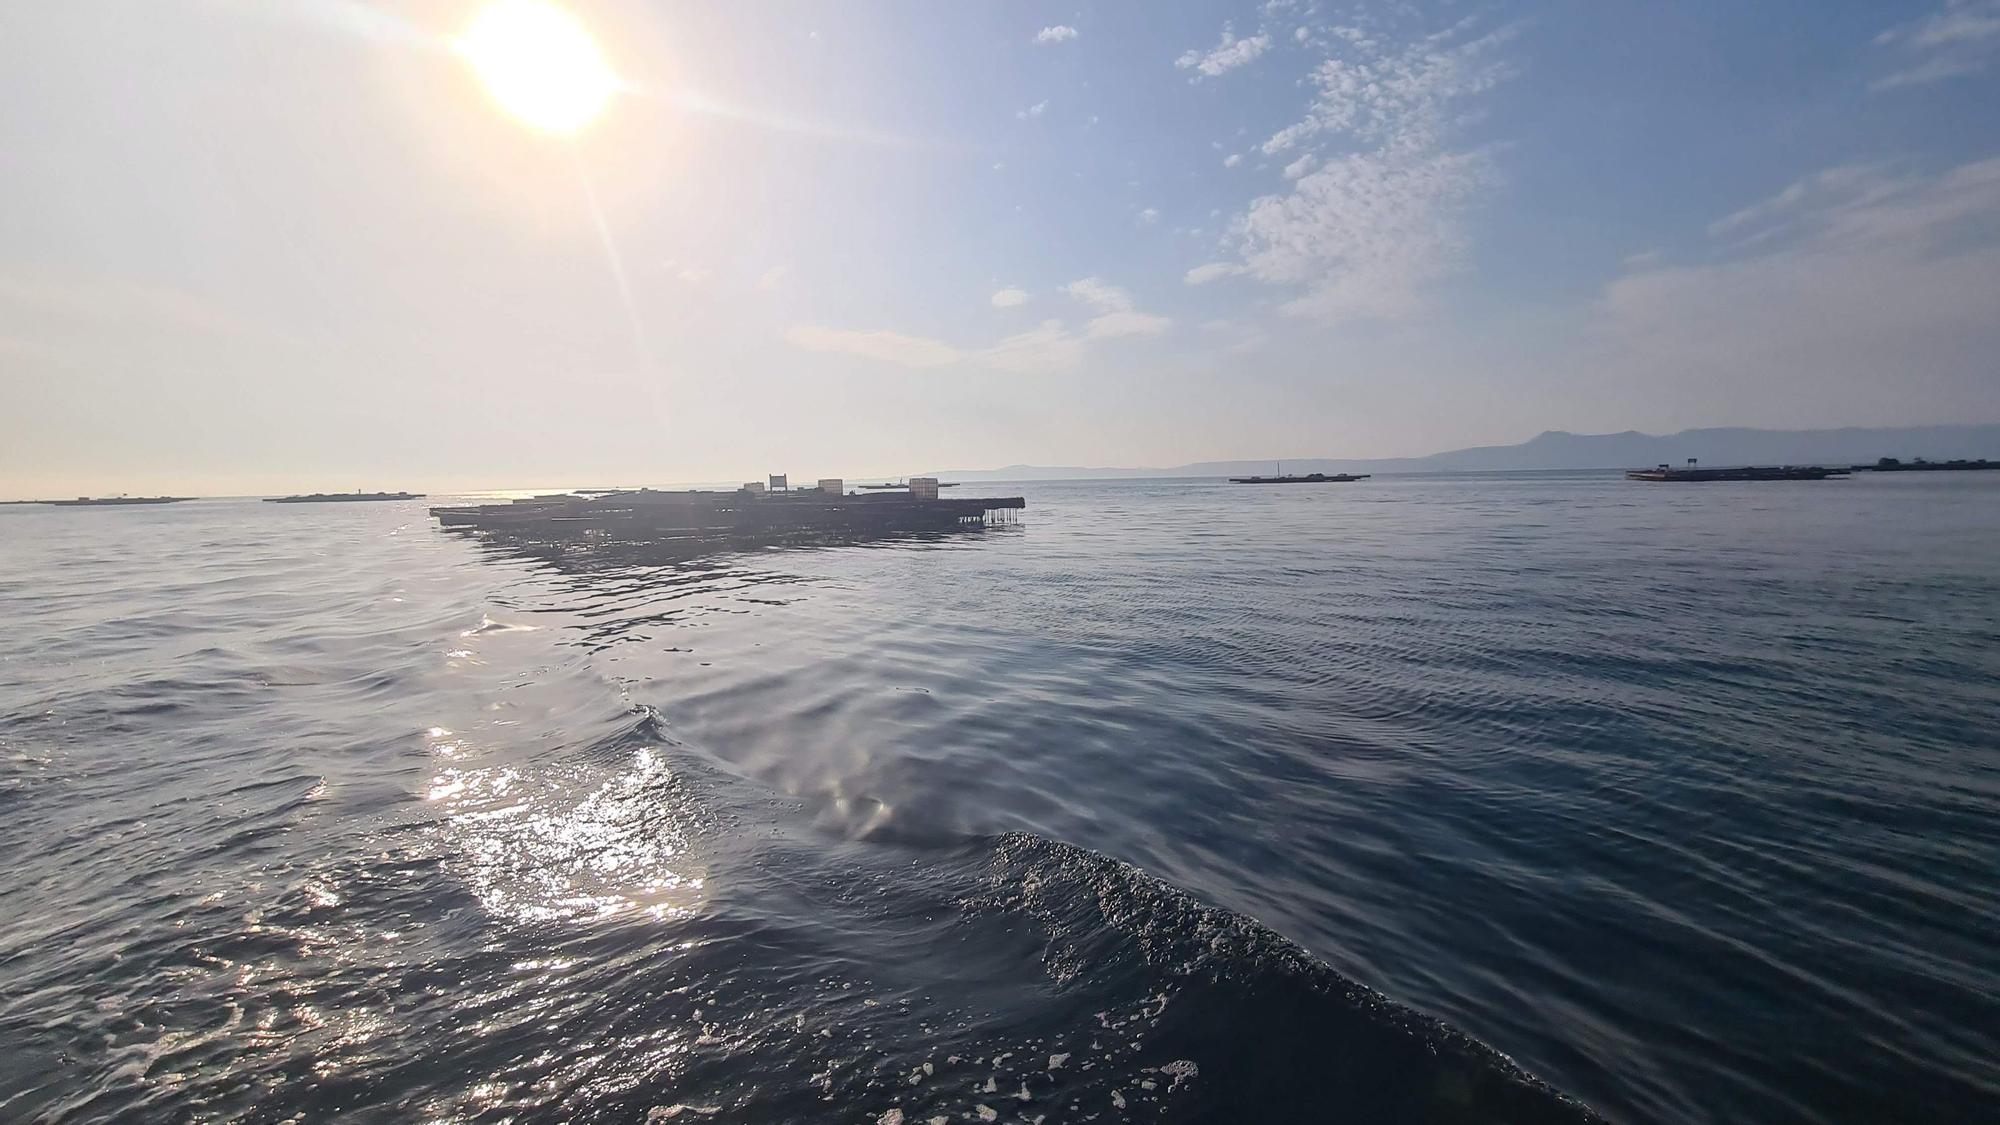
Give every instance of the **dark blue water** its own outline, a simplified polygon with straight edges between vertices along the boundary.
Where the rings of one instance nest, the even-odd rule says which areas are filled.
[[[150,510],[0,508],[0,1120],[1071,1121],[1645,1122],[1994,1120],[2000,1075],[2000,473],[1678,488],[1587,476],[1397,479],[1272,490],[1197,481],[1027,485],[1023,524],[939,539],[669,559],[512,550],[440,533],[418,503],[292,507],[215,500]]]

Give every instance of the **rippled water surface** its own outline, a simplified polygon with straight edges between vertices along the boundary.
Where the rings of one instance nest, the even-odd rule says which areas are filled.
[[[0,1120],[856,1121],[1993,1121],[2000,1089],[2000,474],[1865,476],[1847,482],[1670,487],[1586,475],[1401,479],[1255,490],[1207,480],[965,487],[1028,495],[1022,524],[933,539],[670,558],[509,548],[440,532],[415,503],[286,507],[216,500],[152,509],[0,508]]]

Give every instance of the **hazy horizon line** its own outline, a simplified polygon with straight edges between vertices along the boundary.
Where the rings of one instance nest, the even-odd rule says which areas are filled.
[[[858,473],[838,478],[852,483],[892,481],[925,475],[976,475],[996,484],[1011,479],[992,475],[1016,469],[1036,473],[1073,471],[1088,476],[1019,478],[1046,481],[1073,479],[1157,479],[1179,470],[1205,466],[1239,466],[1335,462],[1355,465],[1422,461],[1473,451],[1519,449],[1545,437],[1671,439],[1685,435],[1735,432],[1756,435],[1833,435],[1858,431],[1974,430],[2000,428],[2000,421],[1984,422],[1947,422],[1886,426],[1855,425],[1790,429],[1734,425],[1697,426],[1659,434],[1635,429],[1590,433],[1549,428],[1521,441],[1456,447],[1422,454],[1363,457],[1312,455],[1212,458],[1161,465],[1104,465],[1012,463],[993,467],[931,468],[912,473]],[[651,484],[589,477],[590,483],[467,487],[464,481],[403,483],[380,491],[415,490],[442,496],[470,496],[565,491],[581,488],[655,488],[666,490],[729,488],[751,480],[764,481],[771,473],[744,477],[724,475]],[[216,490],[148,485],[136,490],[50,490],[38,495],[19,493],[0,496],[0,503],[26,503],[82,497],[175,496],[205,500],[257,499],[328,491],[323,488]],[[1616,466],[1549,466],[1533,467],[1462,468],[1383,470],[1399,474],[1607,471]],[[1188,473],[1185,479],[1199,479],[1224,473]],[[795,479],[807,486],[818,477],[799,476]],[[338,492],[364,492],[372,489],[358,488]],[[1131,478],[1108,474],[1131,473]]]

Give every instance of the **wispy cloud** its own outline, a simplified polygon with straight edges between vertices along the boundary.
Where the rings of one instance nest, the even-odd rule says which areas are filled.
[[[1896,70],[1870,83],[1871,89],[1882,90],[1927,84],[1979,73],[2000,56],[2000,0],[1947,0],[1943,7],[1920,19],[1885,30],[1875,38],[1876,45],[1893,50],[1898,61]]]
[[[797,325],[786,333],[787,341],[803,350],[848,355],[918,369],[941,367],[959,361],[964,353],[943,341],[886,330],[850,330],[811,325]]]
[[[84,327],[93,335],[104,333],[109,325],[124,334],[162,332],[186,336],[242,338],[272,335],[266,329],[228,307],[190,291],[168,286],[154,286],[107,278],[59,278],[30,275],[0,275],[0,324],[13,321],[36,328]]]
[[[1224,167],[1234,168],[1242,163],[1243,157],[1241,153],[1233,153],[1226,157],[1222,162]]]
[[[1080,33],[1075,27],[1066,25],[1055,25],[1042,28],[1034,37],[1034,42],[1038,44],[1056,44],[1076,39]]]
[[[1919,260],[1941,254],[1957,257],[1986,252],[2000,254],[2000,241],[1990,237],[1994,228],[1986,223],[2000,217],[2000,157],[1966,164],[1934,176],[1883,163],[1836,166],[1801,179],[1767,199],[1710,225],[1711,236],[1725,238],[1756,232],[1750,242],[1779,244],[1764,253],[1845,253],[1895,250]],[[1724,249],[1742,249],[1743,240]],[[1986,230],[1984,239],[1971,232]]]
[[[1184,283],[1191,285],[1202,285],[1213,281],[1243,273],[1245,268],[1239,264],[1223,262],[1212,262],[1197,266],[1187,271],[1184,277]]]
[[[1161,216],[1161,212],[1157,208],[1147,207],[1138,212],[1135,218],[1138,224],[1147,226],[1156,224]]]
[[[1098,277],[1087,277],[1064,285],[1061,290],[1069,296],[1101,312],[1125,311],[1134,308],[1134,302],[1129,292]]]
[[[245,315],[232,306],[192,290],[101,276],[58,276],[31,274],[0,274],[0,333],[10,351],[20,356],[83,368],[133,367],[157,378],[162,364],[198,348],[221,348],[224,353],[253,352],[267,356],[296,354],[309,346],[288,332]]]
[[[1272,41],[1268,34],[1261,33],[1245,38],[1238,39],[1229,28],[1224,27],[1218,45],[1207,50],[1189,49],[1175,60],[1176,68],[1195,70],[1197,82],[1201,77],[1216,77],[1253,62],[1270,48]]]
[[[1270,341],[1270,335],[1257,325],[1225,319],[1215,319],[1203,323],[1200,327],[1205,336],[1220,343],[1222,352],[1226,354],[1241,355],[1260,349]]]
[[[1086,337],[1101,339],[1128,336],[1158,335],[1171,330],[1173,323],[1170,318],[1137,311],[1133,296],[1128,291],[1096,277],[1088,277],[1069,283],[1062,288],[1064,293],[1094,310],[1096,314],[1084,327]]]
[[[1713,224],[1708,261],[1667,267],[1643,257],[1606,288],[1597,306],[1597,326],[1613,351],[1605,366],[1649,379],[1717,381],[1741,401],[1763,395],[1774,409],[1796,409],[1796,401],[1822,387],[1880,388],[1874,399],[1887,411],[1901,398],[1963,382],[1991,379],[1991,358],[2000,343],[2000,243],[1989,234],[2000,229],[2000,157],[1930,175],[1886,165],[1841,166],[1818,172]]]
[[[1081,366],[1084,353],[1084,340],[1066,328],[1060,319],[1048,319],[1029,331],[1010,336],[979,354],[978,360],[985,365],[1008,372],[1024,374],[1062,373],[1074,370]]]
[[[450,37],[421,28],[400,15],[354,0],[222,0],[223,4],[242,14],[289,20],[321,30],[370,40],[376,43],[443,52],[451,51],[455,45]]]
[[[1175,327],[1171,318],[1139,311],[1130,292],[1095,276],[1061,286],[1061,292],[1086,307],[1091,315],[1076,329],[1055,317],[985,347],[961,347],[942,340],[886,330],[849,330],[810,325],[795,326],[786,333],[787,342],[803,350],[852,356],[922,370],[962,363],[1020,373],[1060,373],[1079,368],[1088,347],[1105,341],[1163,335]],[[996,307],[1012,307],[1027,301],[1028,295],[1019,289],[1002,289],[990,299]]]
[[[1092,319],[1085,325],[1085,335],[1095,339],[1112,338],[1128,336],[1148,336],[1164,334],[1172,329],[1173,321],[1167,317],[1134,311],[1117,311],[1103,314]]]
[[[1023,120],[1041,117],[1046,111],[1050,103],[1046,99],[1017,112],[1017,118]]]
[[[1300,119],[1272,134],[1259,147],[1266,156],[1291,156],[1282,174],[1290,183],[1286,191],[1255,198],[1234,222],[1226,246],[1238,256],[1234,271],[1299,291],[1285,311],[1327,322],[1407,315],[1421,308],[1424,288],[1459,268],[1465,209],[1477,191],[1495,178],[1489,151],[1461,146],[1456,136],[1471,110],[1464,104],[1502,82],[1512,70],[1498,55],[1512,33],[1506,29],[1481,33],[1469,19],[1440,32],[1397,34],[1385,26],[1328,28],[1313,44],[1327,55],[1309,75],[1313,97]],[[1214,263],[1191,270],[1186,280],[1195,284],[1229,275]]]
[[[852,144],[898,149],[945,151],[963,150],[958,142],[929,140],[866,127],[812,120],[725,102],[693,90],[661,89],[626,80],[619,87],[620,94],[674,106],[682,111],[710,118],[752,126],[763,131],[802,136],[810,139],[840,144]]]
[[[1906,185],[1890,174],[1888,163],[1839,165],[1802,178],[1772,196],[1712,222],[1706,230],[1711,237],[1735,239],[1743,243],[1759,242],[1784,235],[1789,229],[1816,216],[1867,206],[1901,192]]]
[[[783,287],[790,277],[793,268],[788,264],[779,264],[765,271],[757,280],[755,284],[756,289],[763,292],[771,292]]]

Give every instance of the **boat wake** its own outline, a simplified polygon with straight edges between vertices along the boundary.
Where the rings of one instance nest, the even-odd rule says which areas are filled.
[[[1211,906],[1121,861],[1027,832],[965,837],[829,833],[804,802],[777,796],[667,736],[658,712],[638,707],[617,728],[538,766],[463,767],[462,747],[433,781],[441,865],[501,926],[497,943],[517,965],[561,966],[539,978],[571,1050],[513,1063],[477,1089],[413,1088],[405,1106],[427,1112],[476,1110],[479,1089],[568,1091],[547,1108],[571,1120],[634,1120],[707,1110],[727,1120],[1169,1121],[1354,1119],[1375,1122],[1590,1122],[1599,1118],[1479,1042],[1348,979],[1257,921]],[[480,1048],[426,1033],[427,1052]],[[475,994],[518,983],[466,982]]]

